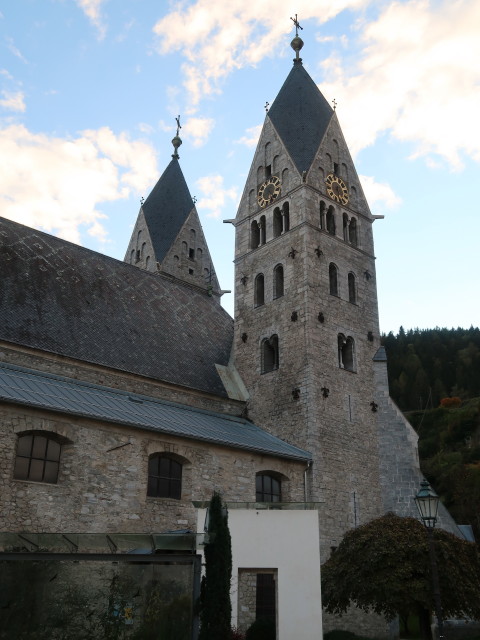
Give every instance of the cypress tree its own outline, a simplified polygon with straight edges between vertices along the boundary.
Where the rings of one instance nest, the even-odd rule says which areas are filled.
[[[202,580],[200,600],[200,629],[199,640],[227,640],[231,634],[231,612],[230,587],[232,568],[231,539],[228,524],[228,516],[224,512],[221,497],[215,492],[210,502],[209,511],[208,541],[205,547],[205,574]]]

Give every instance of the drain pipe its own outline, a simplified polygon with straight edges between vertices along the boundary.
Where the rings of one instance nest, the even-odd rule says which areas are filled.
[[[312,464],[312,460],[309,460],[307,466],[304,471],[304,501],[306,504],[307,500],[308,494],[307,477],[307,474]]]

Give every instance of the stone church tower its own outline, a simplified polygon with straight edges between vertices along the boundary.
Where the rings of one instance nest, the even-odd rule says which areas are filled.
[[[304,44],[298,36],[291,42],[296,54],[293,67],[266,117],[236,217],[234,362],[249,391],[248,416],[278,437],[312,452],[313,462],[306,474],[306,501],[318,502],[323,561],[339,543],[346,530],[383,514],[380,484],[377,415],[373,359],[380,345],[372,228],[373,219],[335,113],[304,68],[298,53]]]

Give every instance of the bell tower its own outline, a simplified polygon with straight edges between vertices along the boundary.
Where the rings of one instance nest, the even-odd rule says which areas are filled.
[[[296,54],[291,70],[266,117],[236,217],[234,360],[249,392],[249,417],[278,437],[312,452],[314,460],[306,475],[306,500],[320,503],[319,511],[323,561],[339,543],[345,531],[382,514],[379,480],[379,461],[373,359],[380,345],[371,214],[335,112],[304,68],[299,54],[304,44],[297,33],[291,44]]]

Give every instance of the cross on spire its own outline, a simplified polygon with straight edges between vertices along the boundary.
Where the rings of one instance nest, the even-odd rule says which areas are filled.
[[[177,136],[179,136],[179,130],[182,128],[180,124],[180,115],[179,115],[175,118],[177,125],[176,137]]]
[[[299,23],[297,18],[297,14],[295,14],[295,18],[290,17],[294,24],[296,29],[296,37],[298,37],[298,29],[304,30],[303,29]]]
[[[332,102],[334,111],[336,111],[337,102],[336,99],[332,99],[334,100]]]

